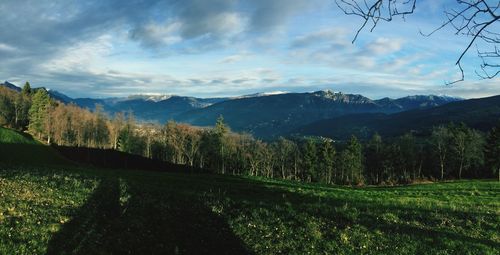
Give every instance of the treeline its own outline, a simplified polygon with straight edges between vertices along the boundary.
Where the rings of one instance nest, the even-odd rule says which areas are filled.
[[[487,134],[471,129],[463,124],[434,127],[429,137],[416,137],[410,133],[387,140],[376,134],[368,141],[363,143],[353,136],[349,141],[342,143],[323,138],[296,138],[292,139],[280,138],[271,142],[265,142],[254,138],[250,135],[231,132],[221,116],[213,128],[200,128],[171,121],[164,125],[136,123],[132,113],[118,113],[109,118],[98,104],[93,112],[74,105],[67,105],[52,99],[44,88],[33,91],[27,82],[20,93],[0,86],[0,124],[20,130],[26,130],[41,140],[59,145],[70,146],[114,149],[155,159],[206,170],[213,173],[258,176],[334,184],[347,184],[351,185],[408,183],[420,180],[431,179],[490,178],[497,175],[500,181],[500,125]]]

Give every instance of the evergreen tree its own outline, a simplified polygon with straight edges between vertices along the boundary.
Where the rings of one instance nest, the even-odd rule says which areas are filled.
[[[303,170],[303,174],[302,179],[307,181],[310,182],[316,177],[316,172],[318,160],[317,155],[315,142],[311,139],[309,139],[304,143],[303,148],[303,160],[302,164]]]
[[[15,110],[15,124],[16,128],[20,130],[24,130],[27,128],[29,121],[29,110],[31,106],[31,101],[29,96],[24,94],[25,93],[17,93],[14,100]]]
[[[361,145],[355,136],[351,136],[346,148],[342,152],[340,156],[339,162],[341,170],[341,181],[342,183],[354,185],[355,184],[362,184],[364,181],[363,170],[364,172],[363,160],[362,147]]]
[[[383,164],[384,160],[384,145],[382,139],[380,135],[375,133],[368,143],[366,147],[366,171],[372,183],[378,184],[382,181],[383,177],[384,168]]]
[[[12,96],[12,92],[8,89],[1,87],[0,88],[0,125],[13,127],[14,126],[15,112],[15,108]]]
[[[400,178],[403,182],[407,183],[411,181],[411,179],[416,177],[416,175],[418,164],[418,154],[416,146],[415,137],[411,133],[407,133],[402,136],[397,140],[399,151],[399,156],[398,154],[399,162],[399,171],[401,178]]]
[[[50,103],[50,98],[47,92],[43,89],[38,89],[32,98],[32,104],[29,110],[29,130],[35,134],[41,139],[44,129],[45,120],[47,116],[49,103]]]
[[[329,184],[331,184],[333,179],[335,178],[335,165],[334,161],[336,156],[336,152],[334,147],[331,141],[327,140],[325,140],[322,145],[321,149],[320,158],[320,163],[323,181]]]
[[[23,87],[21,92],[23,95],[30,96],[32,92],[32,90],[29,82],[27,81]]]
[[[485,147],[485,154],[486,164],[488,168],[492,171],[492,173],[497,175],[498,177],[499,182],[500,180],[500,121],[499,124],[490,131],[488,135],[487,140]]]
[[[217,118],[215,127],[213,131],[214,140],[213,140],[215,144],[214,143],[217,153],[218,169],[223,175],[226,171],[226,162],[227,147],[226,149],[227,142],[226,140],[229,129],[225,123],[224,122],[223,116],[222,115]]]

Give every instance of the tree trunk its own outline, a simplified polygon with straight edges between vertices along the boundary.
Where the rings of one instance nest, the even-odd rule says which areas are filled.
[[[462,172],[463,166],[463,158],[460,162],[459,173],[459,179],[461,179]]]
[[[297,180],[298,171],[297,167],[298,169],[297,164],[297,158],[295,158],[294,161],[294,179]]]
[[[441,167],[441,178],[439,179],[443,180],[444,176],[444,166],[443,162],[440,163]]]

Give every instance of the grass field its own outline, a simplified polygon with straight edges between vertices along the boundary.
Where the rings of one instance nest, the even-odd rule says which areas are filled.
[[[469,181],[387,188],[356,188],[303,185],[291,182],[223,176],[178,174],[136,171],[41,167],[32,168],[3,166],[0,171],[0,254],[112,254],[138,253],[143,254],[239,254],[243,253],[268,254],[498,254],[500,246],[500,184],[494,181]]]
[[[498,254],[500,246],[500,183],[493,181],[468,181],[395,187],[378,187],[356,188],[329,186],[262,179],[200,174],[189,174],[124,170],[112,170],[78,167],[64,159],[52,148],[38,144],[29,137],[10,130],[1,130],[0,141],[6,137],[17,137],[17,143],[0,143],[0,254],[246,254]]]

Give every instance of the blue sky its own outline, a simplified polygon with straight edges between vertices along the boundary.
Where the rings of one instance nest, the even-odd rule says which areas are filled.
[[[360,94],[373,98],[396,97],[417,94],[443,94],[468,98],[500,94],[500,79],[482,80],[474,74],[479,64],[475,48],[464,58],[466,81],[449,86],[444,83],[459,78],[459,71],[454,64],[467,42],[467,37],[455,35],[449,27],[429,37],[420,36],[419,31],[430,32],[444,21],[443,10],[455,7],[453,1],[419,0],[415,13],[404,20],[397,18],[392,23],[380,23],[374,32],[363,31],[355,43],[350,43],[362,21],[357,17],[344,15],[332,0],[151,0],[147,1],[95,0],[84,1],[72,0],[1,0],[0,5],[0,79],[20,84],[28,80],[35,86],[43,86],[63,92],[72,97],[110,97],[134,94],[175,94],[201,97],[232,96],[261,92],[280,91],[301,92],[325,89]]]

